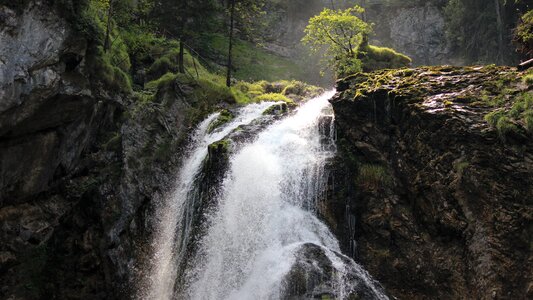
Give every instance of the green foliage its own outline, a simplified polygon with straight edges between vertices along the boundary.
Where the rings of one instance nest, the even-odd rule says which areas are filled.
[[[122,69],[112,63],[113,60],[112,53],[104,53],[102,47],[97,47],[94,53],[88,57],[88,63],[92,66],[91,73],[94,78],[100,81],[111,90],[117,92],[123,92],[130,93],[132,90],[132,84],[129,75]]]
[[[313,52],[324,53],[324,60],[326,64],[334,66],[338,77],[341,77],[361,71],[361,64],[357,56],[359,52],[359,48],[372,30],[370,25],[362,20],[357,16],[363,13],[364,9],[357,6],[344,10],[337,10],[325,9],[317,16],[311,18],[308,25],[305,30],[305,35],[302,40],[304,44],[308,45]]]
[[[524,14],[521,18],[521,20],[514,33],[514,40],[518,47],[518,51],[527,55],[533,58],[533,9]]]
[[[280,102],[293,103],[293,100],[292,100],[284,95],[279,93],[266,93],[255,98],[254,100],[258,102],[267,101]]]
[[[363,71],[368,72],[383,69],[395,69],[400,68],[407,67],[411,64],[412,60],[407,56],[403,54],[399,53],[392,49],[384,47],[379,47],[371,45],[365,45],[361,50],[361,57]]]
[[[501,138],[505,140],[506,135],[512,132],[520,132],[518,125],[521,125],[529,134],[533,133],[533,93],[529,92],[523,92],[511,98],[512,106],[510,107],[504,103],[500,103],[501,108],[490,113],[485,116],[485,120],[493,127],[496,128]]]
[[[201,78],[197,83],[199,88],[195,89],[195,95],[200,98],[207,99],[215,99],[222,102],[233,103],[245,103],[249,100],[239,91],[233,88],[229,88],[225,86],[225,84],[210,80]]]

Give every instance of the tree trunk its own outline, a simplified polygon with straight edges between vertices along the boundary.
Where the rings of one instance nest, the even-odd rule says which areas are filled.
[[[108,14],[107,19],[106,32],[104,44],[104,52],[108,53],[107,52],[110,48],[110,38],[111,22],[113,11],[113,2],[115,2],[111,0],[109,3]]]
[[[498,37],[498,52],[497,61],[500,65],[503,61],[503,53],[504,49],[503,40],[503,23],[501,13],[500,0],[494,0],[496,12],[497,25]]]
[[[181,4],[180,29],[181,33],[180,38],[179,50],[178,65],[178,71],[183,74],[185,73],[184,60],[184,47],[186,35],[187,6],[187,2],[186,0],[182,0]]]
[[[234,22],[235,4],[235,0],[231,0],[230,13],[230,19],[229,40],[229,48],[228,55],[227,72],[226,83],[227,87],[231,87],[231,79],[232,57],[233,40],[234,28]]]

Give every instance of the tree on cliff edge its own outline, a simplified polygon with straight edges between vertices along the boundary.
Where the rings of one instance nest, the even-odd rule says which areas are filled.
[[[361,62],[358,58],[358,53],[363,42],[371,31],[371,25],[358,18],[365,10],[359,6],[356,6],[345,10],[339,10],[325,9],[318,15],[311,18],[308,25],[305,30],[305,35],[302,40],[304,44],[308,44],[313,52],[324,53],[324,59],[327,65],[333,65],[336,71],[338,76],[354,73],[362,70]]]

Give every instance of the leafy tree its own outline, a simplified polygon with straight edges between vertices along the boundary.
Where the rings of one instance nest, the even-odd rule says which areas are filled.
[[[258,15],[262,13],[265,4],[264,0],[227,0],[228,13],[229,19],[229,35],[228,33],[229,41],[227,66],[226,83],[227,87],[231,87],[231,77],[233,65],[232,58],[233,45],[235,32],[236,22],[239,22],[240,28],[248,32],[253,32],[254,25]]]
[[[515,27],[514,23],[517,18],[520,11],[527,7],[526,1],[518,0],[448,0],[444,8],[446,19],[446,32],[447,38],[454,52],[461,55],[468,61],[478,63],[488,63],[493,62],[502,64],[511,62],[513,58],[510,54],[512,50],[511,39],[512,33],[511,28]]]
[[[358,18],[365,10],[359,6],[356,6],[345,10],[334,10],[326,8],[317,16],[311,18],[308,25],[305,30],[305,35],[302,41],[310,47],[313,52],[323,52],[325,62],[334,66],[338,76],[340,76],[361,71],[361,62],[358,58],[360,47],[372,30],[371,25]]]
[[[519,24],[515,30],[514,36],[514,40],[518,47],[518,51],[524,54],[529,57],[533,57],[533,10],[530,11],[523,15]]]

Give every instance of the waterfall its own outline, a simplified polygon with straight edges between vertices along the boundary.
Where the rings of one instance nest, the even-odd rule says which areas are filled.
[[[158,300],[172,299],[179,266],[189,239],[190,229],[192,222],[192,208],[198,199],[195,190],[195,182],[201,170],[202,164],[208,153],[208,145],[223,138],[238,127],[249,123],[261,116],[264,111],[274,103],[269,102],[247,105],[238,112],[236,118],[209,134],[209,125],[219,117],[218,113],[212,114],[198,126],[190,141],[172,193],[161,201],[156,209],[157,226],[153,243],[154,254],[151,262],[146,291],[140,292],[139,298]]]
[[[229,169],[223,181],[215,207],[209,211],[205,235],[200,239],[197,252],[187,263],[182,291],[177,299],[277,299],[295,296],[310,298],[326,296],[339,299],[348,298],[351,292],[358,292],[366,299],[387,299],[381,289],[359,265],[349,258],[341,254],[338,242],[328,228],[316,215],[318,202],[324,197],[327,184],[325,164],[335,154],[332,110],[328,101],[335,92],[328,92],[304,104],[293,114],[268,126],[251,141],[245,142],[230,159]]]
[[[172,192],[156,206],[156,232],[152,242],[153,254],[144,290],[138,293],[140,299],[168,300],[173,299],[285,299],[292,297],[345,299],[355,294],[366,299],[387,299],[379,285],[354,261],[341,253],[338,241],[317,215],[320,205],[326,200],[328,189],[327,163],[335,154],[334,116],[328,100],[333,96],[333,91],[306,102],[294,113],[275,122],[262,114],[275,103],[252,104],[238,110],[234,119],[212,131],[212,124],[221,116],[216,112],[199,124],[188,145]],[[256,134],[237,135],[238,142],[230,155],[226,175],[219,181],[216,195],[210,195],[209,205],[203,202],[201,186],[207,184],[203,180],[203,167],[208,155],[208,145],[232,136],[236,131],[242,131],[242,125],[266,119],[271,121],[252,127]],[[202,230],[194,232],[193,227],[203,204]],[[193,251],[188,244],[194,244]]]

